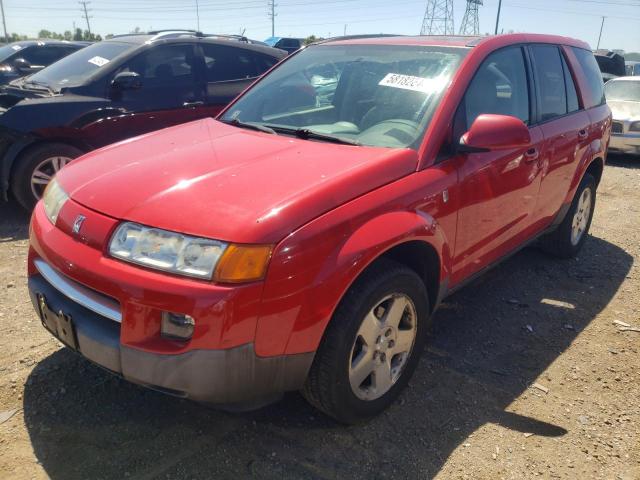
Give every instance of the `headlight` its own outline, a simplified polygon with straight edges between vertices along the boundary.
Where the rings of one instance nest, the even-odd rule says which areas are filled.
[[[129,222],[125,222],[116,229],[109,244],[109,252],[113,257],[152,268],[177,274],[226,283],[236,283],[254,281],[263,278],[270,258],[272,247],[259,245],[231,245],[215,240],[200,238],[145,226]]]
[[[51,223],[55,225],[59,212],[69,198],[66,192],[61,187],[58,182],[54,179],[50,181],[45,190],[43,196],[43,203],[46,214]]]
[[[630,124],[629,131],[631,131],[640,132],[640,121],[637,121]]]

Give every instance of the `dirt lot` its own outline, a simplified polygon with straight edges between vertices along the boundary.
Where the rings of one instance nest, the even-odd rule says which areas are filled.
[[[640,479],[640,332],[620,331],[614,320],[640,326],[640,269],[634,260],[640,256],[640,161],[620,157],[609,161],[600,189],[592,233],[579,260],[558,261],[534,249],[526,249],[471,286],[449,298],[437,314],[429,349],[425,352],[410,387],[389,411],[366,425],[346,428],[313,411],[297,394],[288,394],[282,402],[252,414],[226,414],[140,388],[115,378],[63,348],[41,326],[29,302],[26,286],[27,218],[14,204],[0,206],[0,478],[105,479],[140,478],[419,478],[518,479],[523,478]]]

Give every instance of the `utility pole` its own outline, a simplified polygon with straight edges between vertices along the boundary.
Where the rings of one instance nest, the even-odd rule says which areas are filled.
[[[199,1],[197,0],[195,0],[196,7],[197,25],[197,31],[200,32],[200,27],[199,10]]]
[[[91,31],[89,19],[91,18],[88,13],[87,5],[91,3],[91,2],[86,0],[82,0],[78,2],[82,7],[81,11],[83,11],[85,19],[87,24],[87,28],[89,35],[91,35]]]
[[[428,0],[422,25],[420,35],[454,35],[453,0]]]
[[[498,7],[497,15],[496,20],[495,30],[494,34],[497,35],[498,33],[499,24],[501,9],[502,0],[499,0]]]
[[[271,37],[275,36],[275,18],[276,14],[275,12],[275,8],[277,5],[275,4],[275,0],[269,0],[269,12],[268,14],[271,19],[271,31],[272,29]]]
[[[600,29],[597,45],[596,50],[598,50],[600,46],[601,37],[602,37],[603,28],[605,21],[606,16],[602,16],[601,28]],[[6,32],[6,29],[5,30]],[[6,33],[5,34],[6,36]]]
[[[343,36],[346,36],[347,28],[347,24],[345,24],[344,27],[343,32]]]
[[[4,1],[0,0],[0,10],[2,15],[2,19],[4,35],[5,43],[9,43],[9,39],[7,33],[5,15],[4,9],[3,2]]]

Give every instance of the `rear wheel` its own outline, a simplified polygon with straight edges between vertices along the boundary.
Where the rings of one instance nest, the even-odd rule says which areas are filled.
[[[58,171],[72,160],[80,156],[83,152],[72,146],[60,143],[49,143],[36,146],[29,149],[16,159],[16,163],[13,171],[11,183],[12,192],[20,204],[27,210],[31,210],[42,196],[44,190],[49,182]]]
[[[556,230],[541,239],[541,243],[545,250],[554,255],[563,258],[571,258],[576,256],[582,247],[586,239],[591,223],[595,207],[596,189],[596,182],[593,176],[589,174],[585,174],[576,192],[570,208],[562,222]]]
[[[365,273],[350,289],[336,310],[314,359],[303,393],[311,404],[339,421],[350,424],[365,420],[379,413],[390,405],[406,385],[416,366],[425,341],[426,326],[429,315],[429,307],[426,289],[420,277],[413,271],[404,266],[388,260],[381,260]]]

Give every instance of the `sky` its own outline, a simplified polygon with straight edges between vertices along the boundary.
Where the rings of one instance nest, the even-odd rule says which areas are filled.
[[[499,31],[549,33],[569,36],[585,40],[595,49],[603,15],[605,19],[600,48],[640,51],[640,0],[503,0]],[[419,34],[427,0],[276,0],[275,32],[277,36],[305,37],[312,34],[325,37],[346,34],[378,33]],[[87,3],[92,31],[101,35],[127,33],[138,27],[142,30],[177,28],[197,29],[198,25],[196,14],[196,0],[92,0]],[[271,35],[271,21],[268,15],[270,0],[197,0],[199,5],[200,31],[211,33],[244,34],[251,38],[262,40]],[[87,28],[79,0],[4,0],[7,31],[36,36],[41,29],[59,32],[77,27]],[[480,9],[480,33],[493,33],[499,0],[485,0]],[[454,0],[454,25],[457,31],[466,6],[466,0]]]

